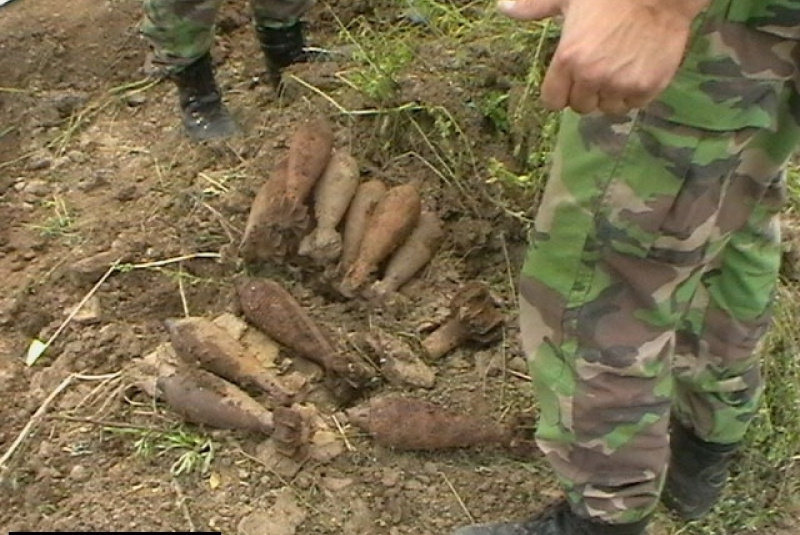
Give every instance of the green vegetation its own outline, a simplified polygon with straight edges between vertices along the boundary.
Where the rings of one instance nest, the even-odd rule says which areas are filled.
[[[52,213],[43,223],[36,225],[31,225],[31,227],[39,232],[43,237],[50,238],[64,238],[70,241],[75,241],[78,237],[74,227],[75,221],[75,215],[72,210],[68,207],[65,200],[59,196],[54,196],[52,200],[43,201],[42,206],[47,209]]]
[[[208,471],[214,459],[215,453],[215,446],[212,440],[206,436],[182,427],[170,430],[149,430],[134,428],[123,428],[109,429],[111,433],[132,435],[134,439],[132,446],[136,455],[146,458],[168,456],[172,462],[170,469],[171,475],[178,476],[195,472],[205,475]]]

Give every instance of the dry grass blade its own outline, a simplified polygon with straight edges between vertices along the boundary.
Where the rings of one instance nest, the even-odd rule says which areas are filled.
[[[7,464],[37,424],[53,402],[62,392],[68,388],[75,378],[75,374],[70,374],[52,391],[35,412],[23,428],[4,455],[0,459],[0,471],[4,472],[7,468]]]
[[[118,268],[122,271],[126,271],[136,269],[146,269],[158,267],[161,267],[172,264],[195,259],[220,259],[221,257],[220,253],[206,252],[199,253],[194,253],[156,261],[134,264],[123,264]]]
[[[188,508],[186,501],[187,501],[185,494],[178,480],[173,477],[171,484],[172,488],[176,494],[177,498],[177,504],[183,515],[187,523],[190,532],[196,532],[197,530]]]
[[[444,472],[440,472],[445,482],[456,499],[459,505],[471,523],[475,523],[475,519],[466,506],[465,502],[457,491],[452,483],[449,479]]]
[[[74,373],[69,375],[59,383],[56,387],[45,399],[20,432],[9,448],[0,459],[0,471],[3,473],[7,471],[9,462],[35,428],[38,423],[42,420],[47,411],[59,395],[63,392],[75,381],[104,381],[119,375],[113,374],[96,376]]]
[[[347,436],[343,428],[336,415],[332,415],[332,420],[338,432],[342,438],[344,444],[348,451],[352,452],[356,450],[352,445]]]
[[[95,379],[101,381],[71,409],[71,413],[79,410],[79,409],[100,403],[100,407],[95,412],[93,417],[97,417],[104,412],[108,406],[116,397],[124,387],[122,381],[121,372],[111,374],[102,379]],[[93,377],[95,376],[78,376],[80,377]]]
[[[26,359],[26,364],[31,367],[44,353],[71,322],[83,307],[99,289],[100,287],[117,268],[121,259],[117,259],[107,270],[97,282],[82,299],[46,342],[42,343],[38,340],[34,340],[29,349]]]
[[[163,433],[164,429],[155,427],[138,425],[126,423],[103,420],[93,418],[62,415],[55,415],[50,418],[57,420],[69,422],[86,424],[109,429],[122,429],[140,431],[151,433]]]
[[[184,285],[183,268],[183,264],[179,262],[178,283],[178,289],[183,311],[185,317],[189,317],[190,313],[188,304],[188,300],[186,296]]]

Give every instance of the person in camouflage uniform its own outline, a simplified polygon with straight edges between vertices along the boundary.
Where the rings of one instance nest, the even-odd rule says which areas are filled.
[[[785,190],[783,168],[800,141],[800,97],[796,85],[800,52],[800,0],[714,0],[688,16],[686,37],[673,29],[671,44],[650,27],[641,40],[628,39],[620,47],[647,48],[645,38],[664,53],[648,59],[670,63],[670,46],[680,46],[677,73],[666,75],[667,87],[638,85],[646,70],[638,71],[626,95],[624,84],[613,87],[604,104],[603,90],[625,73],[615,72],[589,80],[596,93],[575,88],[587,79],[544,80],[544,103],[588,113],[564,112],[550,178],[533,228],[520,282],[521,333],[541,414],[536,439],[567,494],[562,502],[527,521],[465,526],[456,535],[639,535],[646,532],[649,517],[660,500],[684,519],[698,519],[710,511],[721,495],[730,461],[758,408],[762,385],[756,349],[768,326],[781,255],[778,216]],[[624,18],[635,1],[656,12],[687,1],[653,2],[646,0],[573,0],[565,15],[562,37],[547,76],[551,76],[560,52],[580,57],[573,31],[585,31],[588,49],[614,54],[614,38],[597,39],[604,25],[598,16],[589,21],[598,31],[569,18],[591,3]],[[521,0],[500,8],[518,19],[542,18],[542,4],[562,4],[543,0]],[[590,71],[601,61],[581,65]]]
[[[193,140],[202,140],[227,137],[239,130],[222,101],[221,93],[215,80],[210,52],[214,38],[215,21],[223,0],[144,0],[144,16],[140,26],[140,33],[149,42],[151,50],[144,68],[149,75],[171,78],[177,86],[184,128]],[[302,24],[300,18],[313,4],[315,0],[250,0],[254,24],[261,48],[265,56],[268,75],[273,84],[279,83],[281,70],[295,62],[305,61],[308,57]]]

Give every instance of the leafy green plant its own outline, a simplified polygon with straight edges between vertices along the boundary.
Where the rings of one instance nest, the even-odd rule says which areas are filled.
[[[505,133],[510,132],[510,119],[508,114],[507,103],[509,96],[508,92],[494,90],[484,94],[477,104],[479,110],[487,120],[497,131]]]

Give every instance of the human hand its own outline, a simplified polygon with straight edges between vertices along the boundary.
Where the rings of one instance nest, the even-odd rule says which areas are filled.
[[[546,107],[557,110],[569,107],[579,113],[587,113],[599,110],[607,114],[618,115],[643,106],[654,99],[667,87],[681,63],[689,36],[692,21],[711,0],[499,0],[498,8],[501,13],[518,20],[536,20],[561,15],[565,18],[560,40],[541,87],[541,98]]]

